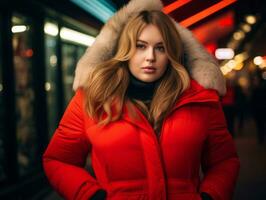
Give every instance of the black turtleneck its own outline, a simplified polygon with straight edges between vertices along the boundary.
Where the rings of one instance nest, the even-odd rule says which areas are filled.
[[[159,82],[158,80],[153,82],[144,82],[140,80],[135,77],[130,73],[130,80],[129,85],[127,91],[127,96],[132,99],[135,99],[143,101],[151,101],[156,88],[157,87]]]

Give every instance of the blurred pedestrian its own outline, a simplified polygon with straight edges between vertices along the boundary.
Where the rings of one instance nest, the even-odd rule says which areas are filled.
[[[252,90],[251,99],[251,106],[254,119],[256,124],[257,132],[257,138],[258,144],[263,144],[265,139],[266,116],[266,88],[264,83],[263,85],[263,81],[259,76],[255,75],[252,79],[252,86],[253,86]]]

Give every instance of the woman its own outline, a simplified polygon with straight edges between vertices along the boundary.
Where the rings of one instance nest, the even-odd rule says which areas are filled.
[[[226,200],[231,199],[239,168],[239,162],[232,138],[227,131],[224,118],[216,91],[212,89],[206,89],[190,78],[185,68],[182,64],[182,50],[181,39],[174,24],[169,17],[158,11],[141,11],[131,15],[123,28],[113,57],[94,66],[87,75],[86,81],[79,81],[83,86],[79,88],[70,103],[44,155],[44,168],[51,185],[66,199],[105,199],[122,200],[127,199],[174,200],[198,200],[203,199]],[[95,176],[90,175],[84,168],[88,153],[90,153]],[[204,175],[201,179],[199,175],[200,165]]]

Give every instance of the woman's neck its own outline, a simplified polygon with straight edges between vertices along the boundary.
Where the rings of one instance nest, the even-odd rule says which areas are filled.
[[[149,82],[144,82],[140,80],[135,77],[130,73],[130,80],[129,85],[127,91],[127,96],[132,99],[136,99],[145,102],[149,102],[152,100],[154,93],[159,81]]]

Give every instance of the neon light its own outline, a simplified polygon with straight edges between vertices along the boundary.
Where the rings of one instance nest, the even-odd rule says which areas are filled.
[[[178,0],[180,1],[176,1],[164,7],[163,10],[164,13],[168,14],[173,11],[186,4],[190,2],[191,1],[193,0]]]
[[[55,24],[47,22],[46,24],[45,22],[44,31],[45,33],[52,36],[57,36],[59,31],[58,28],[59,27]]]
[[[218,48],[217,50],[216,48],[215,54],[216,58],[220,60],[228,59],[232,59],[234,56],[234,50],[230,48]]]
[[[12,26],[12,33],[18,33],[25,32],[27,30],[27,26],[23,25],[14,25],[16,26]]]
[[[87,35],[84,34],[65,27],[62,27],[60,31],[60,37],[63,39],[81,44],[87,46],[91,46],[92,44],[95,40],[95,38],[91,36]]]
[[[77,5],[103,22],[105,22],[115,13],[116,9],[113,4],[110,0],[69,0],[72,2]]]
[[[235,0],[224,0],[220,2],[198,13],[186,19],[179,23],[181,24],[181,25],[186,27],[190,26],[212,14],[230,5],[235,2],[237,1]]]

